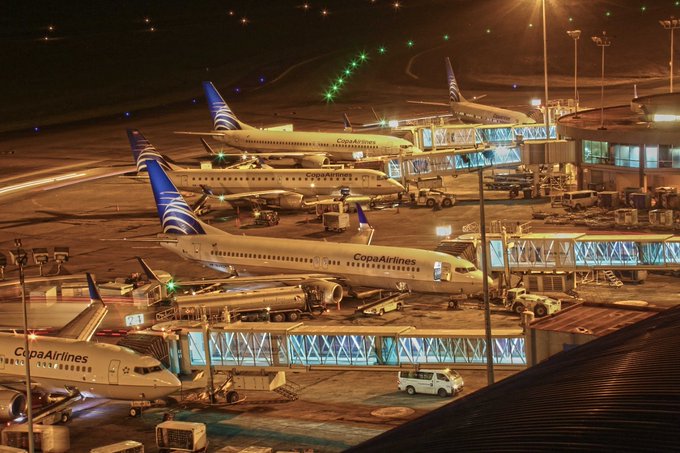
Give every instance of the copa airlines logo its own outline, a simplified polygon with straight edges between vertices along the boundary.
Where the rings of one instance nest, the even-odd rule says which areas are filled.
[[[372,140],[358,139],[346,139],[338,138],[336,143],[344,144],[365,145],[375,145],[376,141]]]
[[[161,193],[161,197],[162,217],[162,227],[164,233],[181,234],[189,235],[198,234],[205,234],[204,230],[194,216],[192,211],[177,191],[166,191]]]
[[[416,264],[416,259],[406,259],[398,257],[390,256],[377,256],[365,255],[358,253],[353,256],[353,260],[362,262],[373,263],[383,263],[388,264],[407,265],[411,266]]]
[[[448,76],[449,82],[449,95],[450,101],[456,102],[460,102],[459,89],[456,79],[452,72],[450,72]]]
[[[38,359],[60,361],[64,361],[87,364],[89,357],[87,356],[77,355],[66,352],[53,350],[44,351],[36,350],[31,350],[29,359]],[[17,347],[14,352],[15,356],[20,357],[26,357],[26,350],[22,347]]]
[[[137,154],[137,172],[143,172],[147,170],[146,160],[153,160],[157,162],[164,170],[169,171],[171,170],[164,158],[156,151],[155,147],[148,142],[144,143],[143,142],[139,142],[134,152]]]
[[[351,178],[353,174],[347,173],[334,173],[330,172],[320,173],[315,173],[309,172],[305,174],[305,177],[312,178],[327,178],[325,177],[334,178],[332,177],[339,178]]]

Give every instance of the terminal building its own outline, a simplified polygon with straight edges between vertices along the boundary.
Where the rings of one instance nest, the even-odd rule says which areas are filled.
[[[575,162],[578,169],[578,187],[584,189],[622,191],[627,188],[640,188],[650,190],[660,187],[680,186],[680,93],[670,93],[635,98],[627,105],[581,111],[560,117],[557,121],[557,135],[562,139],[574,142]]]

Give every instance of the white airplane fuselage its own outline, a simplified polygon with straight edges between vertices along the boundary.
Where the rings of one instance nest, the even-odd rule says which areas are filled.
[[[478,270],[468,261],[438,252],[416,249],[348,243],[320,242],[305,240],[239,236],[221,232],[196,235],[159,235],[160,238],[169,238],[168,242],[161,241],[162,246],[188,259],[225,272],[232,266],[238,271],[244,270],[255,273],[321,273],[339,277],[350,286],[395,289],[399,287],[422,293],[456,293],[477,294],[482,292],[482,272]]]
[[[485,105],[467,101],[462,101],[458,102],[452,101],[450,104],[451,112],[464,121],[487,124],[534,124],[536,121],[523,113],[497,107]]]
[[[287,131],[274,131],[254,129],[244,129],[242,130],[233,130],[217,131],[212,137],[231,146],[242,150],[262,153],[271,152],[291,152],[324,153],[336,161],[353,161],[368,157],[386,156],[417,153],[422,152],[410,142],[400,138],[384,135],[322,132]]]
[[[39,385],[42,390],[51,393],[66,393],[66,387],[77,388],[84,397],[130,400],[151,400],[167,396],[180,388],[180,383],[176,376],[161,366],[159,361],[149,356],[143,356],[129,349],[113,345],[52,337],[38,337],[30,342],[30,353],[31,381]],[[1,333],[0,338],[0,377],[7,378],[25,379],[25,352],[23,335]]]
[[[366,169],[211,169],[187,169],[170,171],[168,175],[175,186],[182,190],[202,192],[202,187],[209,187],[214,195],[223,195],[272,190],[290,191],[308,197],[320,195],[340,195],[341,188],[348,188],[351,195],[386,195],[399,193],[405,190],[400,183],[379,171]]]

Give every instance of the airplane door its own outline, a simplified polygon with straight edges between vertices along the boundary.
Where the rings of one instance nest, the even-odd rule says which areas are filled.
[[[282,186],[282,178],[279,174],[279,176],[277,176],[277,182],[279,186]]]
[[[364,175],[363,177],[362,175],[362,187],[364,188],[368,188],[369,186],[369,177],[368,175]]]
[[[321,263],[323,269],[327,269],[329,264],[329,260],[328,257],[323,257]]]
[[[4,370],[5,366],[4,365],[5,361],[5,357],[2,355],[0,355],[0,370]]]
[[[316,269],[318,269],[320,265],[320,257],[316,256],[313,259],[313,267]]]
[[[182,175],[181,178],[181,186],[186,187],[189,185],[188,180],[188,175]]]
[[[437,260],[434,264],[433,273],[433,280],[436,281],[441,281],[442,273],[442,263],[438,261]]]
[[[118,375],[120,364],[120,360],[111,360],[110,363],[109,367],[108,376],[109,384],[118,385]]]

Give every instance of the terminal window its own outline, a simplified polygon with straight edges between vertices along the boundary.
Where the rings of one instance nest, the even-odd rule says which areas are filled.
[[[613,146],[614,150],[615,164],[617,166],[624,167],[639,168],[640,164],[640,147],[637,145],[631,145],[617,144]]]
[[[583,140],[583,159],[585,163],[598,164],[602,164],[606,165],[610,163],[608,142],[593,141],[587,140]]]

